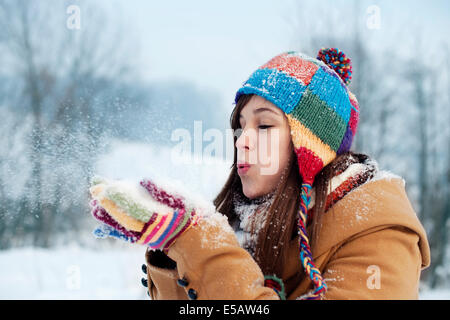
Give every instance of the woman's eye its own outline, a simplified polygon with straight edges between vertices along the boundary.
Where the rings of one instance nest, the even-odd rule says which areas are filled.
[[[272,127],[271,125],[261,125],[257,128],[264,129],[266,129]]]

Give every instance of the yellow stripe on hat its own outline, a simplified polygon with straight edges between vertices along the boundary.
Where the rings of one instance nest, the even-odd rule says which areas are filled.
[[[336,156],[336,152],[330,148],[330,146],[324,143],[306,127],[298,120],[290,114],[286,114],[288,119],[291,131],[291,135],[294,146],[297,149],[301,147],[305,147],[315,153],[322,161],[324,166],[331,162]]]

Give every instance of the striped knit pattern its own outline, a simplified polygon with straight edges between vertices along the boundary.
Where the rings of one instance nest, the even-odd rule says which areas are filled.
[[[307,233],[306,229],[307,215],[307,207],[309,203],[310,199],[311,191],[311,185],[304,183],[302,185],[302,200],[300,204],[300,216],[298,220],[299,237],[300,247],[299,245],[300,253],[300,259],[303,267],[309,276],[314,285],[314,289],[312,292],[305,296],[304,300],[312,300],[319,299],[324,294],[327,289],[327,287],[319,270],[314,264],[310,247]]]
[[[147,209],[145,210],[121,193],[119,198],[115,193],[106,195],[114,199],[102,198],[91,201],[92,213],[95,218],[111,228],[97,228],[94,233],[103,237],[108,231],[110,236],[127,240],[131,242],[149,246],[154,249],[160,249],[166,251],[181,234],[191,227],[197,224],[199,218],[194,209],[186,209],[181,199],[170,195],[160,188],[156,187],[151,181],[144,180],[140,182],[149,192],[152,197],[156,196],[154,199],[163,204],[170,205],[174,209],[167,213],[154,212],[150,214]]]
[[[295,51],[283,53],[273,58],[255,71],[237,92],[235,98],[235,104],[243,94],[256,94],[271,102],[281,109],[286,115],[290,126],[292,139],[299,169],[299,173],[302,178],[301,199],[301,208],[299,212],[298,227],[300,236],[300,258],[314,285],[314,289],[309,298],[314,299],[321,298],[326,290],[326,286],[319,271],[313,263],[306,232],[306,228],[311,191],[316,175],[338,155],[349,151],[356,131],[359,118],[359,107],[356,98],[347,88],[351,78],[351,62],[341,50],[334,48],[322,48],[316,59]]]
[[[115,229],[129,238],[131,242],[136,242],[138,238],[139,240],[140,234],[141,233],[137,232],[128,230],[122,226],[115,220],[111,217],[105,209],[100,206],[96,200],[93,200],[93,204],[92,205],[93,207],[91,212],[96,219]]]
[[[277,293],[281,300],[286,300],[286,296],[284,284],[282,280],[274,275],[265,275],[264,278],[264,286],[271,288]]]
[[[110,192],[106,197],[112,201],[125,212],[134,218],[140,221],[146,222],[150,219],[152,215],[151,211],[144,207],[139,203],[132,201],[128,198],[126,194],[119,192]]]
[[[195,221],[196,216],[194,210],[188,213],[186,213],[185,209],[179,209],[167,215],[162,215],[155,213],[148,223],[146,223],[137,242],[140,244],[147,244],[153,248],[166,248],[182,233],[190,227]]]
[[[140,181],[140,185],[147,189],[149,193],[153,198],[161,203],[166,205],[174,209],[180,209],[184,208],[184,202],[182,197],[180,196],[176,196],[168,194],[167,192],[157,186],[151,181],[147,179],[142,179],[144,180]]]

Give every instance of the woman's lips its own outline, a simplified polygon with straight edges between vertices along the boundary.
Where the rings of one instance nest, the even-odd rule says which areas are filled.
[[[238,174],[241,175],[245,174],[249,169],[250,169],[251,165],[246,163],[242,163],[237,165],[238,169]]]

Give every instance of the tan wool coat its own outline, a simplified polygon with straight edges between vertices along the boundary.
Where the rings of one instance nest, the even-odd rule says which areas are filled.
[[[404,181],[400,178],[386,178],[367,182],[351,191],[331,207],[324,215],[317,242],[310,243],[313,258],[328,287],[323,299],[417,299],[421,270],[430,265],[430,251],[426,233],[410,203],[405,190]],[[273,289],[264,286],[264,276],[259,266],[248,252],[240,246],[231,227],[219,219],[201,219],[199,224],[189,229],[170,247],[167,256],[160,251],[146,251],[148,293],[152,299],[235,299],[239,300],[280,299]],[[284,283],[287,299],[295,299],[305,294],[312,288],[310,279],[305,273],[300,263],[298,237],[290,243],[289,249],[291,253],[284,265],[282,279]]]

